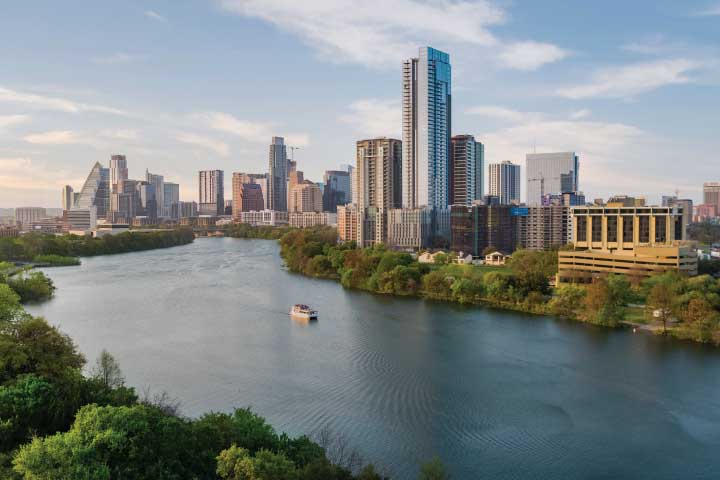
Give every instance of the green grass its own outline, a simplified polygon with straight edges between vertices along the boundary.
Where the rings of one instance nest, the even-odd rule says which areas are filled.
[[[646,317],[644,308],[636,308],[632,307],[627,309],[625,317],[625,321],[635,323],[641,324],[645,324],[649,323]]]
[[[69,256],[65,256],[50,254],[45,255],[39,255],[33,258],[33,263],[50,266],[76,266],[81,264],[80,259],[76,257]]]

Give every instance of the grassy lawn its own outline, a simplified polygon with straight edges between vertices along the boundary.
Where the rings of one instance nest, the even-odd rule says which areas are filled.
[[[492,265],[479,265],[475,267],[485,272],[495,272],[493,271],[501,272],[505,272],[509,271],[509,267],[505,265],[496,266]]]
[[[645,316],[645,312],[643,308],[628,308],[626,313],[625,320],[629,322],[644,324],[650,323]]]

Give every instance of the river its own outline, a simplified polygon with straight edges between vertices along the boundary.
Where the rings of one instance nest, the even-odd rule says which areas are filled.
[[[512,312],[382,296],[343,289],[337,282],[307,278],[285,271],[273,240],[197,239],[193,244],[169,249],[82,259],[82,266],[48,269],[58,289],[55,299],[27,309],[59,326],[75,340],[91,364],[104,347],[120,361],[129,385],[158,392],[165,390],[181,401],[183,414],[196,416],[210,410],[225,411],[249,405],[278,429],[294,435],[315,432],[324,427],[344,437],[365,457],[399,480],[416,478],[419,464],[438,454],[456,479],[622,478],[671,479],[717,478],[720,473],[720,350],[678,341]],[[318,308],[321,318],[313,324],[298,323],[287,316],[291,304],[303,302]]]

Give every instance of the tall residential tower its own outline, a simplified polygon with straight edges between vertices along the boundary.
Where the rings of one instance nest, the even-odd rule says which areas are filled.
[[[520,166],[514,164],[509,161],[505,161],[500,164],[489,164],[489,195],[498,197],[501,204],[515,204],[520,203],[520,174]]]
[[[223,215],[224,211],[224,172],[221,170],[206,170],[199,172],[199,213],[202,215],[209,215],[216,216]]]
[[[288,195],[287,191],[288,171],[288,164],[286,148],[283,137],[272,137],[272,142],[269,148],[269,162],[267,186],[267,206],[269,210],[284,211],[288,211],[287,204]]]
[[[450,200],[453,205],[470,205],[475,200],[483,198],[484,147],[482,143],[476,141],[472,135],[458,135],[451,138]]]

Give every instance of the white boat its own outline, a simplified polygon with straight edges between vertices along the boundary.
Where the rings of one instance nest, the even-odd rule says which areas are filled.
[[[290,315],[296,318],[314,320],[318,318],[318,312],[307,305],[301,304],[297,304],[292,307],[290,311]]]

